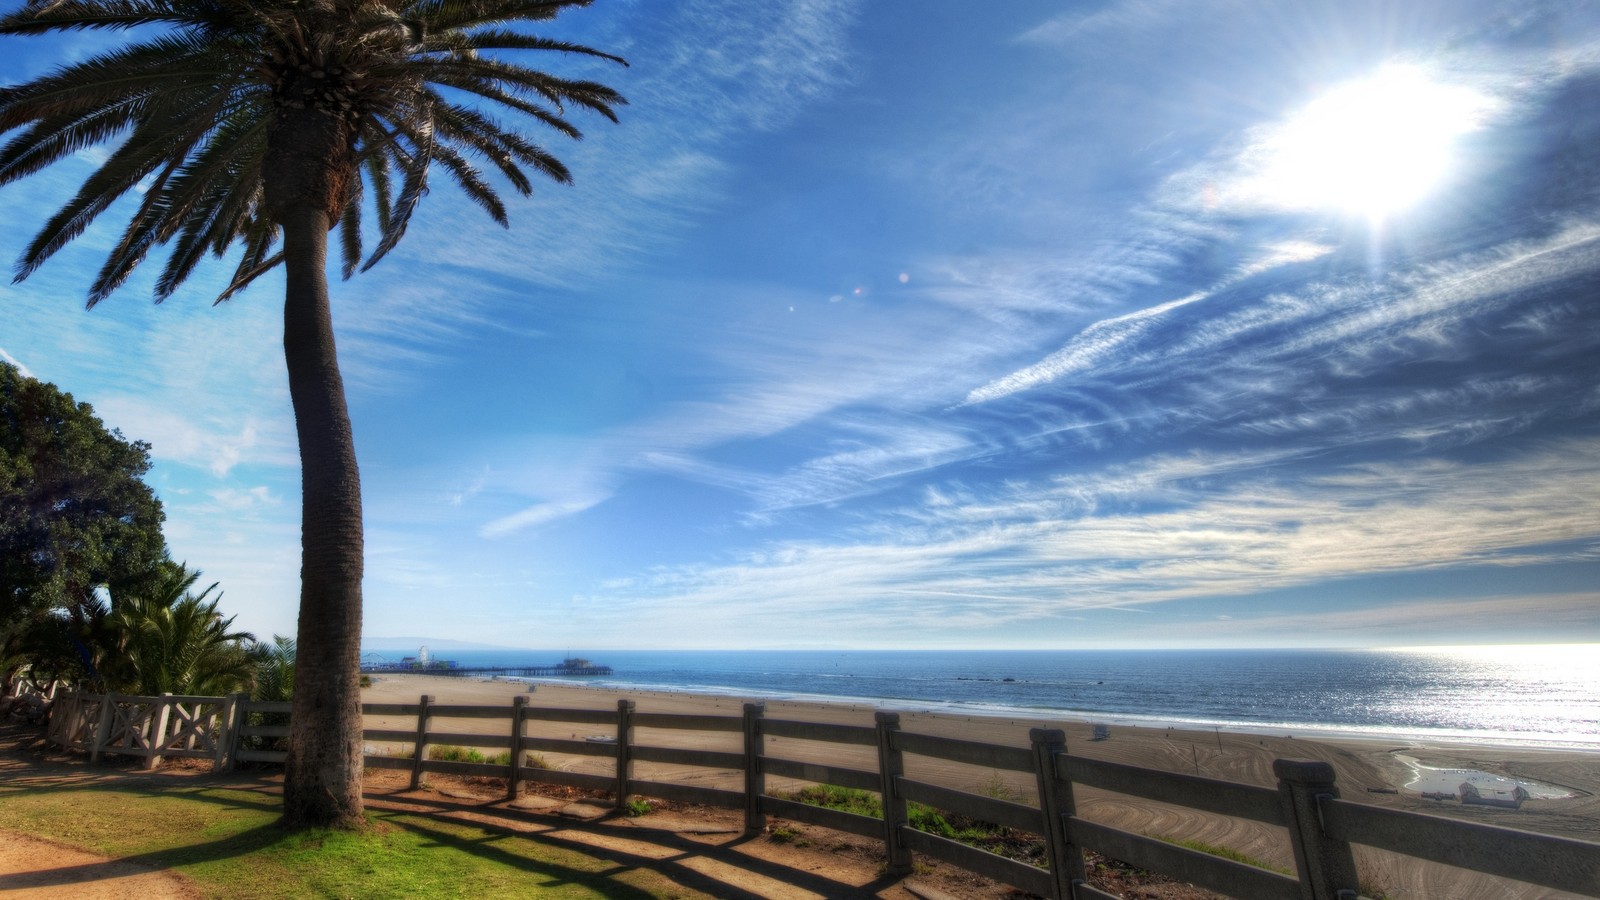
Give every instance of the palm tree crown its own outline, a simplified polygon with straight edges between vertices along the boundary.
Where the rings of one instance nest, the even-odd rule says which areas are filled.
[[[528,169],[567,183],[571,176],[558,159],[479,110],[487,104],[520,113],[575,139],[581,134],[564,116],[567,106],[585,107],[613,120],[624,98],[602,84],[564,79],[484,54],[494,50],[544,50],[623,60],[584,46],[514,31],[508,25],[546,19],[591,0],[36,0],[0,19],[0,35],[73,29],[161,26],[161,35],[57,70],[32,82],[0,90],[0,132],[16,132],[0,151],[0,186],[19,179],[92,145],[118,139],[122,142],[34,238],[17,262],[16,277],[23,280],[117,200],[145,185],[131,220],[89,288],[91,307],[120,286],[154,246],[171,244],[173,250],[154,288],[157,301],[171,295],[208,252],[221,257],[238,241],[243,251],[223,300],[284,260],[277,250],[279,207],[316,198],[340,230],[344,276],[372,266],[401,239],[435,163],[499,224],[508,224],[504,204],[472,159],[488,163],[520,194],[532,193]],[[364,262],[361,230],[363,199],[370,193],[380,238]],[[307,121],[318,121],[331,142],[303,149]]]
[[[218,610],[221,594],[207,601],[218,585],[214,583],[197,594],[192,590],[202,573],[167,561],[147,586],[122,596],[111,595],[109,626],[116,643],[101,666],[110,689],[148,696],[164,693],[218,695],[236,690],[250,680],[254,664],[250,652],[253,635],[232,630],[233,617],[224,617]]]

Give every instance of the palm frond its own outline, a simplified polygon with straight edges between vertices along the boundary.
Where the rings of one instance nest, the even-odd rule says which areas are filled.
[[[386,232],[392,219],[393,206],[391,192],[390,165],[391,157],[385,153],[375,153],[364,162],[363,169],[367,178],[371,182],[374,201],[376,224],[380,231]]]
[[[452,176],[459,187],[498,224],[508,228],[510,223],[503,203],[491,187],[484,181],[480,172],[444,142],[439,142],[434,149],[435,158]]]
[[[0,90],[0,132],[41,120],[96,114],[126,100],[141,99],[153,105],[171,105],[199,90],[208,93],[242,87],[240,80],[225,73],[239,68],[240,56],[235,47],[218,45],[193,34],[166,35],[131,47],[117,49],[51,73],[27,83]]]
[[[497,50],[520,50],[547,51],[594,57],[617,63],[627,67],[628,63],[623,58],[585,45],[539,37],[503,29],[482,29],[468,32],[454,31],[432,37],[423,45],[426,52],[451,52]]]
[[[121,239],[108,255],[91,287],[91,304],[115,289],[147,255],[152,246],[157,243],[163,219],[155,210],[163,205],[164,186],[180,161],[173,159],[145,192],[139,208],[130,219]]]
[[[232,233],[228,228],[217,229],[230,193],[228,185],[216,185],[212,192],[215,196],[209,198],[193,213],[182,220],[183,226],[173,240],[173,249],[155,287],[155,298],[158,303],[170,296],[192,272],[216,240],[217,232]]]
[[[11,139],[0,151],[0,185],[19,180],[71,155],[117,136],[142,114],[146,95],[119,99],[106,107],[86,115],[69,115],[38,121]]]
[[[426,68],[430,80],[438,80],[438,75],[448,76],[453,74],[482,79],[517,90],[533,93],[560,107],[570,103],[601,114],[613,122],[618,121],[613,107],[627,104],[626,99],[613,89],[593,81],[563,79],[533,68],[485,57],[452,57],[433,61]]]
[[[550,21],[567,8],[588,6],[593,0],[425,0],[413,5],[412,12],[416,18],[427,23],[433,29],[459,29],[508,22]]]
[[[220,304],[247,287],[258,278],[284,262],[284,252],[270,253],[276,242],[276,228],[262,226],[258,223],[255,230],[245,238],[246,249],[229,284],[219,296],[213,301],[213,305]]]
[[[471,109],[440,102],[437,120],[439,131],[445,139],[469,147],[485,160],[496,166],[519,193],[526,196],[532,193],[532,185],[517,165],[518,160],[527,161],[530,152],[538,150],[517,136],[501,129],[493,121]]]
[[[415,145],[415,152],[402,159],[395,157],[404,176],[402,187],[393,204],[390,219],[384,230],[379,244],[361,268],[362,272],[369,270],[391,250],[403,236],[415,209],[427,189],[427,173],[436,147],[431,115],[416,116],[415,126],[404,129]]]
[[[207,251],[216,256],[223,256],[259,203],[262,157],[265,147],[265,124],[261,117],[246,115],[219,130],[162,192],[166,206],[159,238],[163,241],[174,241],[174,249],[154,289],[157,303],[172,295],[189,276]]]
[[[124,29],[147,25],[192,25],[205,23],[210,20],[202,14],[206,8],[204,4],[164,2],[160,0],[54,0],[54,2],[31,2],[22,9],[0,17],[0,34],[37,34],[46,32],[98,28]]]
[[[243,188],[245,195],[253,195],[254,185],[259,182],[270,119],[264,104],[247,102],[219,115],[217,125],[206,137],[201,148],[185,161],[164,192],[162,240],[170,239],[178,230],[179,226],[207,201],[217,204]],[[219,253],[233,239],[231,234],[212,245]],[[228,187],[227,192],[219,192],[219,187]]]
[[[143,179],[171,161],[171,137],[153,128],[135,132],[84,184],[79,191],[45,226],[24,251],[16,266],[15,280],[21,281],[68,242],[77,237],[113,202],[137,186]],[[90,307],[100,299],[91,291]]]
[[[360,264],[362,255],[361,212],[363,201],[362,179],[358,177],[351,180],[351,191],[339,221],[342,277],[347,280],[352,277]]]
[[[465,76],[458,72],[451,73],[435,72],[430,74],[430,79],[433,83],[474,94],[532,117],[573,139],[581,139],[582,135],[578,129],[555,112],[507,92],[489,80]]]
[[[174,160],[158,180],[146,188],[143,203],[132,217],[130,227],[119,245],[113,248],[93,286],[91,296],[97,302],[121,285],[153,245],[179,239],[155,290],[157,303],[172,293],[190,273],[208,246],[220,256],[237,234],[235,223],[251,206],[251,186],[257,179],[239,177],[240,171],[258,163],[265,125],[259,117],[241,113],[225,121],[195,155],[187,160]]]

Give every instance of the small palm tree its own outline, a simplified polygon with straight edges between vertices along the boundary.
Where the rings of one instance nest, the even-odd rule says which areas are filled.
[[[257,642],[249,649],[253,667],[250,693],[253,700],[281,702],[291,700],[293,695],[296,648],[294,639],[279,635],[274,635],[271,643]]]
[[[251,698],[256,701],[284,702],[292,700],[294,683],[295,641],[291,638],[275,634],[271,643],[257,642],[250,648],[253,670],[250,691]],[[282,726],[290,724],[290,717],[285,713],[252,711],[248,714],[250,726]],[[253,749],[282,750],[282,739],[255,736],[245,739]]]
[[[284,349],[302,462],[302,575],[294,716],[285,783],[285,825],[361,826],[361,715],[358,683],[363,537],[358,468],[333,336],[325,267],[329,232],[337,226],[345,276],[370,267],[397,245],[437,166],[496,221],[506,224],[505,205],[472,159],[488,164],[519,194],[531,193],[528,170],[565,183],[571,175],[555,157],[483,112],[488,107],[523,115],[570,138],[580,134],[565,116],[568,108],[585,108],[612,120],[623,98],[603,84],[559,77],[497,58],[492,51],[545,51],[623,61],[594,49],[515,30],[591,0],[31,0],[0,20],[0,34],[25,35],[77,29],[155,27],[159,34],[0,91],[0,132],[14,135],[0,150],[0,186],[25,177],[92,145],[117,141],[110,155],[32,240],[17,263],[16,276],[24,279],[122,197],[132,204],[131,219],[89,287],[90,307],[107,297],[157,245],[172,248],[154,287],[157,301],[173,294],[206,255],[239,254],[224,300],[281,263],[285,271]],[[362,214],[369,198],[379,240],[363,261]]]
[[[224,618],[219,609],[220,596],[207,600],[218,585],[214,583],[196,595],[192,590],[201,573],[170,561],[161,564],[159,573],[144,590],[120,597],[113,594],[107,623],[116,643],[101,667],[109,689],[151,697],[164,693],[218,696],[238,689],[250,680],[254,667],[249,649],[255,638],[249,633],[232,631],[233,617]]]

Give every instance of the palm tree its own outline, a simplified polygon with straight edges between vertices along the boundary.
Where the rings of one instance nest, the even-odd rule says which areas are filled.
[[[165,693],[215,696],[235,691],[251,679],[255,663],[250,651],[255,639],[250,633],[231,631],[234,617],[224,618],[218,609],[221,595],[207,601],[217,586],[215,582],[196,595],[193,590],[201,572],[166,560],[141,590],[112,594],[107,626],[114,644],[99,665],[109,689],[150,697]]]
[[[623,98],[603,84],[560,78],[485,51],[547,51],[623,61],[595,49],[515,30],[591,0],[32,0],[0,20],[0,34],[32,34],[76,29],[156,27],[157,35],[0,91],[0,132],[15,134],[0,150],[0,186],[101,142],[121,142],[34,238],[17,263],[16,278],[25,278],[116,201],[138,188],[129,223],[88,289],[91,307],[117,288],[157,244],[172,247],[155,287],[157,302],[172,294],[207,253],[223,257],[237,244],[239,261],[220,302],[281,263],[285,270],[284,348],[302,465],[302,571],[294,717],[285,785],[285,825],[360,826],[361,728],[358,681],[363,539],[358,469],[331,324],[326,267],[328,232],[339,227],[344,276],[371,267],[400,241],[435,164],[496,221],[506,225],[505,205],[469,156],[488,163],[520,195],[532,192],[527,169],[566,183],[571,175],[553,155],[488,116],[487,107],[523,114],[571,138],[581,136],[565,116],[570,107],[589,109],[613,121]],[[363,263],[362,212],[370,196],[378,242]]]
[[[251,696],[253,700],[282,702],[291,700],[293,694],[296,648],[294,639],[279,635],[274,635],[271,643],[257,642],[249,650],[253,668],[251,679]]]
[[[271,643],[257,642],[250,651],[254,668],[250,690],[251,699],[257,701],[292,702],[293,692],[296,649],[294,639],[275,634]],[[249,712],[249,725],[281,726],[291,724],[289,715],[275,712]],[[246,738],[247,744],[254,749],[282,750],[280,738],[257,737]]]

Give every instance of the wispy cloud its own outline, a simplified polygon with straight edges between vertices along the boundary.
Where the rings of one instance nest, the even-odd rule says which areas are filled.
[[[1292,241],[1271,246],[1259,257],[1240,267],[1239,271],[1208,291],[1198,292],[1164,303],[1094,322],[1074,337],[1062,348],[1039,362],[971,391],[962,405],[987,402],[1096,368],[1144,334],[1168,313],[1205,300],[1247,278],[1283,265],[1309,261],[1332,252],[1332,247],[1307,241]]]
[[[1375,635],[1403,636],[1403,640],[1425,639],[1431,645],[1459,641],[1477,644],[1489,633],[1504,641],[1600,640],[1600,621],[1594,612],[1600,604],[1600,592],[1543,594],[1505,594],[1489,597],[1420,599],[1366,603],[1332,609],[1285,612],[1271,609],[1244,616],[1190,617],[1148,625],[1150,639],[1243,644],[1283,641],[1286,636],[1310,636],[1325,644],[1371,644]]]
[[[1354,575],[1467,565],[1512,566],[1597,557],[1600,535],[1600,447],[1593,440],[1564,443],[1495,464],[1492,482],[1477,466],[1441,460],[1350,466],[1307,475],[1289,460],[1258,457],[1185,457],[1013,486],[1000,493],[908,509],[897,532],[875,529],[876,539],[833,544],[791,543],[773,546],[735,565],[674,568],[608,585],[596,598],[636,616],[665,620],[693,608],[698,621],[795,622],[843,616],[909,636],[966,628],[998,634],[1023,621],[1049,622],[1091,611],[1218,596],[1244,596]],[[943,597],[937,618],[910,597]]]
[[[1181,0],[1121,0],[1089,12],[1072,11],[1053,17],[1017,37],[1018,42],[1051,45],[1075,43],[1108,33],[1125,34],[1173,27],[1177,24],[1203,17],[1206,21],[1224,14],[1227,8],[1246,5],[1238,0],[1213,4],[1203,11]]]
[[[200,420],[193,414],[129,396],[113,396],[99,402],[97,409],[105,419],[126,432],[152,444],[152,454],[160,459],[183,463],[209,472],[216,477],[223,477],[243,461],[257,462],[267,461],[280,465],[292,465],[295,460],[292,445],[262,452],[261,437],[255,422],[245,421],[236,433],[224,430],[232,425]]]
[[[262,485],[243,489],[230,487],[208,491],[210,497],[225,509],[232,511],[237,511],[265,505],[275,506],[282,503],[282,498],[274,493],[270,487]]]
[[[1059,350],[1037,363],[974,390],[968,394],[963,404],[969,405],[997,399],[1091,369],[1115,354],[1146,331],[1165,314],[1208,298],[1212,294],[1205,292],[1192,294],[1154,306],[1095,322],[1081,332]]]
[[[535,527],[591,508],[606,498],[606,494],[590,494],[562,500],[537,504],[515,513],[492,521],[482,527],[480,534],[487,538],[497,538],[523,529]]]

